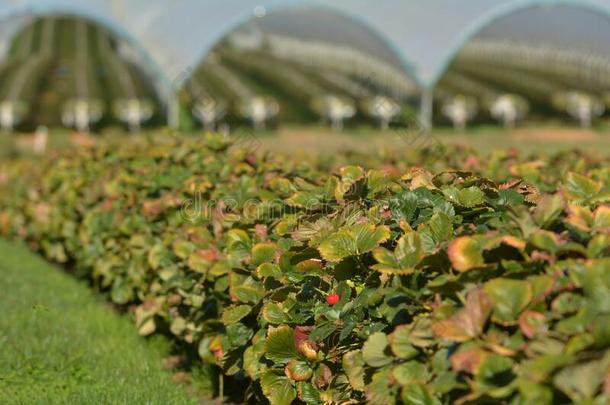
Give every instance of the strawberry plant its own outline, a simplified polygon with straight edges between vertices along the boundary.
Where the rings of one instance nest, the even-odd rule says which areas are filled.
[[[268,401],[272,404],[366,402],[376,404],[413,403],[606,403],[610,396],[610,176],[607,162],[577,152],[541,159],[526,159],[513,152],[498,152],[484,158],[465,150],[447,152],[439,148],[379,157],[350,155],[335,158],[346,166],[327,169],[314,162],[298,162],[278,156],[253,156],[244,151],[231,149],[221,138],[209,135],[204,139],[165,139],[146,146],[100,147],[31,164],[15,161],[2,168],[0,227],[5,235],[22,239],[48,259],[68,265],[117,304],[130,308],[140,335],[163,334],[173,337],[184,354],[196,353],[201,364],[248,389],[231,393],[236,400],[255,403]]]

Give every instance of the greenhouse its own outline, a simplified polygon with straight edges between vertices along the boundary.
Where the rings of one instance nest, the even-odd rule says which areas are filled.
[[[402,102],[410,102],[419,113],[423,125],[430,126],[434,115],[446,110],[449,117],[459,116],[467,120],[470,97],[487,98],[493,93],[485,89],[501,83],[508,95],[529,98],[551,105],[567,104],[568,93],[596,91],[590,115],[596,116],[595,103],[605,104],[610,53],[607,37],[610,32],[610,2],[603,0],[571,1],[475,0],[466,2],[457,9],[451,0],[433,0],[425,3],[385,0],[373,2],[361,0],[337,0],[331,3],[305,0],[259,1],[239,0],[228,2],[188,0],[179,2],[137,0],[128,2],[100,1],[25,1],[3,1],[0,11],[3,21],[3,49],[8,52],[13,35],[36,18],[48,16],[79,17],[106,29],[121,42],[121,51],[141,69],[151,83],[165,113],[163,120],[176,127],[180,119],[181,99],[178,95],[216,47],[228,38],[237,48],[270,53],[276,59],[307,66],[307,71],[321,74],[337,87],[350,88],[342,93],[353,96],[371,93],[349,79]],[[503,77],[482,70],[473,73],[471,69],[482,61],[484,67],[503,58],[511,60],[503,71]],[[351,112],[339,98],[316,103],[338,105],[339,115]],[[551,82],[538,79],[551,65],[555,79]],[[512,85],[525,72],[526,88]],[[241,96],[248,94],[243,87],[232,92]],[[433,103],[443,104],[438,111],[433,111]],[[564,66],[557,66],[558,61],[567,61]],[[268,115],[274,115],[270,104]],[[536,52],[536,58],[526,58]]]

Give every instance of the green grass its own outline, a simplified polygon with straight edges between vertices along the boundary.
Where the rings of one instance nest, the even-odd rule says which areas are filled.
[[[482,154],[499,149],[515,148],[525,153],[553,153],[577,148],[596,154],[608,154],[610,150],[610,132],[601,127],[585,131],[572,126],[557,126],[537,124],[536,125],[520,127],[513,130],[506,130],[497,127],[485,126],[469,128],[464,133],[456,132],[450,128],[443,127],[434,129],[429,140],[423,143],[416,130],[396,129],[381,131],[367,126],[349,127],[342,132],[334,132],[326,127],[316,126],[285,126],[274,132],[269,131],[255,134],[260,142],[260,151],[292,153],[297,152],[305,152],[311,154],[331,155],[344,150],[356,150],[364,153],[385,148],[395,149],[408,148],[416,148],[422,144],[430,145],[438,143],[448,146],[457,145],[469,147]]]
[[[25,247],[0,240],[0,405],[25,404],[186,404],[193,403],[186,392],[171,381],[168,373],[162,370],[161,361],[166,348],[162,341],[148,342],[138,336],[132,323],[112,311],[83,284],[29,252]]]

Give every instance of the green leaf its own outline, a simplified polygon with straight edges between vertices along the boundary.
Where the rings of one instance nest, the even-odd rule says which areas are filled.
[[[508,385],[514,377],[511,372],[514,362],[511,358],[493,354],[485,358],[477,370],[475,375],[475,379],[478,386],[484,389],[491,389]]]
[[[316,191],[298,191],[285,201],[286,203],[291,206],[309,209],[313,210],[319,208],[324,200],[324,196],[320,193]]]
[[[522,403],[533,404],[552,404],[553,397],[553,393],[551,389],[535,381],[528,380],[524,379],[519,379],[519,390],[521,397]]]
[[[455,187],[448,187],[442,190],[443,192],[451,202],[456,203],[464,207],[469,208],[485,203],[484,202],[485,195],[481,189],[475,186],[471,186],[471,187],[463,189],[459,189]]]
[[[515,324],[520,314],[528,305],[533,297],[532,285],[528,281],[499,278],[491,281],[485,284],[484,289],[485,293],[490,297],[493,307],[493,312],[492,319],[497,322],[504,324]]]
[[[319,250],[323,258],[328,261],[334,262],[338,262],[347,257],[358,255],[371,251],[389,238],[390,234],[389,228],[385,226],[376,227],[372,224],[357,224],[342,229],[326,238],[319,246]]]
[[[287,320],[287,316],[282,309],[278,304],[271,302],[267,302],[263,307],[261,313],[264,320],[272,324],[281,324]]]
[[[424,255],[420,238],[418,232],[408,232],[399,239],[393,253],[384,248],[380,247],[373,250],[373,256],[380,263],[371,267],[377,270],[385,273],[400,274],[407,274],[411,273],[415,270],[415,266],[423,259]]]
[[[248,257],[251,252],[251,241],[249,236],[244,230],[240,229],[233,229],[227,232],[227,249],[230,254],[234,256],[238,259],[242,259]]]
[[[364,343],[362,351],[363,358],[366,363],[367,364],[373,367],[381,367],[391,363],[394,359],[385,352],[388,346],[388,340],[386,335],[382,332],[378,332],[369,336],[368,340]]]
[[[485,195],[482,190],[475,186],[470,187],[465,189],[460,190],[459,197],[460,195],[460,202],[462,206],[469,207],[473,207],[482,204],[484,200]]]
[[[417,195],[413,192],[409,191],[404,191],[389,200],[389,207],[393,217],[396,222],[403,220],[408,223],[412,221],[416,210],[418,205],[418,199]]]
[[[151,268],[156,270],[160,268],[161,266],[168,265],[168,261],[170,260],[168,256],[168,250],[161,244],[156,244],[149,250],[148,255],[148,262]]]
[[[259,278],[273,277],[277,279],[282,277],[283,273],[278,265],[270,263],[264,263],[259,265],[257,269],[257,274]]]
[[[419,350],[414,347],[411,343],[411,337],[410,328],[406,325],[401,325],[396,328],[393,333],[389,335],[388,339],[393,353],[398,357],[407,360],[415,357],[419,354]]]
[[[423,384],[409,384],[402,389],[401,396],[402,401],[404,404],[415,405],[440,405],[443,403],[431,394],[429,389]]]
[[[304,402],[308,405],[317,405],[321,403],[320,392],[312,383],[299,382],[297,385],[298,395],[300,400]]]
[[[415,232],[409,232],[402,236],[397,243],[394,254],[401,268],[413,268],[422,260],[424,256],[419,235]]]
[[[255,245],[252,249],[252,264],[256,266],[266,262],[273,262],[275,255],[278,250],[277,244],[272,243],[260,243]]]
[[[570,292],[566,292],[561,294],[554,299],[551,304],[551,308],[555,314],[562,315],[570,314],[574,313],[579,310],[582,306],[583,297],[581,295]]]
[[[295,344],[294,331],[292,328],[286,325],[283,325],[276,328],[270,327],[269,329],[264,348],[266,357],[276,363],[285,363],[297,357],[297,352]]]
[[[188,258],[190,254],[194,252],[196,248],[194,244],[188,241],[182,240],[178,240],[173,243],[173,251],[176,256],[182,259]]]
[[[363,391],[365,386],[364,377],[364,367],[365,363],[361,350],[354,350],[349,352],[348,352],[343,356],[342,363],[343,368],[353,389],[359,391]]]
[[[319,342],[325,339],[337,330],[337,326],[335,322],[326,322],[317,325],[311,333],[309,338],[314,341]]]
[[[240,302],[245,303],[256,304],[266,295],[266,291],[262,284],[251,277],[244,277],[243,275],[235,273],[231,273],[230,278],[230,291],[231,297]]]
[[[571,364],[575,359],[571,356],[562,354],[563,347],[553,348],[550,352],[559,352],[550,354],[542,353],[532,359],[523,361],[520,365],[521,374],[528,380],[541,381],[546,379],[556,370],[566,365]],[[542,340],[539,344],[545,344],[549,340]]]
[[[543,230],[537,230],[530,238],[530,243],[534,246],[540,249],[548,251],[554,254],[558,251],[560,243],[559,237],[555,233]]]
[[[385,191],[390,184],[391,184],[391,180],[386,171],[380,170],[370,170],[367,174],[368,198],[374,198],[378,194]]]
[[[241,323],[234,323],[226,327],[226,334],[228,338],[229,342],[232,347],[236,347],[245,346],[253,336],[253,330],[247,327]]]
[[[415,383],[423,383],[427,382],[430,378],[430,374],[425,364],[415,361],[409,361],[396,366],[393,370],[393,375],[397,382],[403,386]]]
[[[582,287],[587,297],[594,302],[595,306],[599,311],[610,312],[610,259],[605,258],[592,261],[586,265],[575,265],[569,271],[570,278],[577,287]]]
[[[522,204],[524,200],[523,196],[516,191],[511,189],[502,189],[498,191],[498,198],[495,202],[500,205],[514,206]]]
[[[347,257],[357,254],[357,250],[356,243],[352,235],[346,231],[340,231],[332,235],[323,241],[319,246],[319,250],[322,257],[328,261],[338,262]]]
[[[296,398],[297,394],[296,390],[291,383],[289,379],[283,376],[279,376],[269,371],[262,375],[260,380],[263,393],[269,401],[271,405],[290,405]]]
[[[362,254],[370,251],[384,242],[390,237],[390,231],[388,227],[384,226],[375,227],[373,224],[360,224],[359,225],[355,225],[350,228],[351,231],[355,237],[356,245],[358,254]]]
[[[133,288],[131,284],[119,278],[117,278],[113,284],[111,291],[111,298],[114,303],[122,305],[132,301],[134,297]]]
[[[223,310],[221,316],[221,320],[225,325],[229,325],[238,322],[250,313],[252,307],[248,305],[239,305],[231,308],[227,308]]]
[[[428,224],[432,237],[436,244],[450,240],[453,236],[453,227],[452,222],[450,218],[446,213],[442,212],[436,212],[431,218]]]

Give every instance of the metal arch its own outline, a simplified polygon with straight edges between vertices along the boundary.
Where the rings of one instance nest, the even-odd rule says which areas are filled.
[[[424,87],[428,89],[433,89],[438,83],[438,82],[447,71],[450,65],[462,48],[479,33],[487,27],[502,19],[520,11],[541,6],[568,6],[586,9],[608,17],[610,24],[610,8],[601,5],[589,0],[518,0],[499,6],[495,7],[484,15],[474,23],[461,32],[457,45],[446,52],[431,81],[427,83],[419,83]]]
[[[85,19],[106,28],[118,37],[126,41],[135,48],[140,55],[144,58],[145,65],[149,68],[159,86],[157,90],[159,98],[166,107],[171,104],[174,97],[172,83],[164,71],[148,51],[141,43],[119,24],[107,18],[102,17],[79,7],[68,7],[61,5],[55,6],[29,3],[8,8],[0,11],[0,22],[13,17],[28,16],[42,17],[49,16],[65,16]]]
[[[279,12],[283,10],[290,10],[302,6],[314,7],[319,10],[327,11],[333,13],[361,26],[364,29],[382,41],[397,58],[404,73],[414,81],[417,86],[422,86],[421,81],[416,70],[403,53],[398,47],[396,43],[381,31],[373,27],[363,18],[354,13],[349,13],[344,10],[316,0],[287,0],[282,4],[261,4],[267,13]],[[254,11],[255,7],[249,10],[246,10],[235,18],[228,28],[218,32],[206,46],[200,50],[196,58],[195,67],[188,68],[188,74],[176,80],[175,84],[177,88],[181,88],[195,72],[196,68],[203,62],[209,53],[225,36],[234,31],[244,24],[257,18]]]

